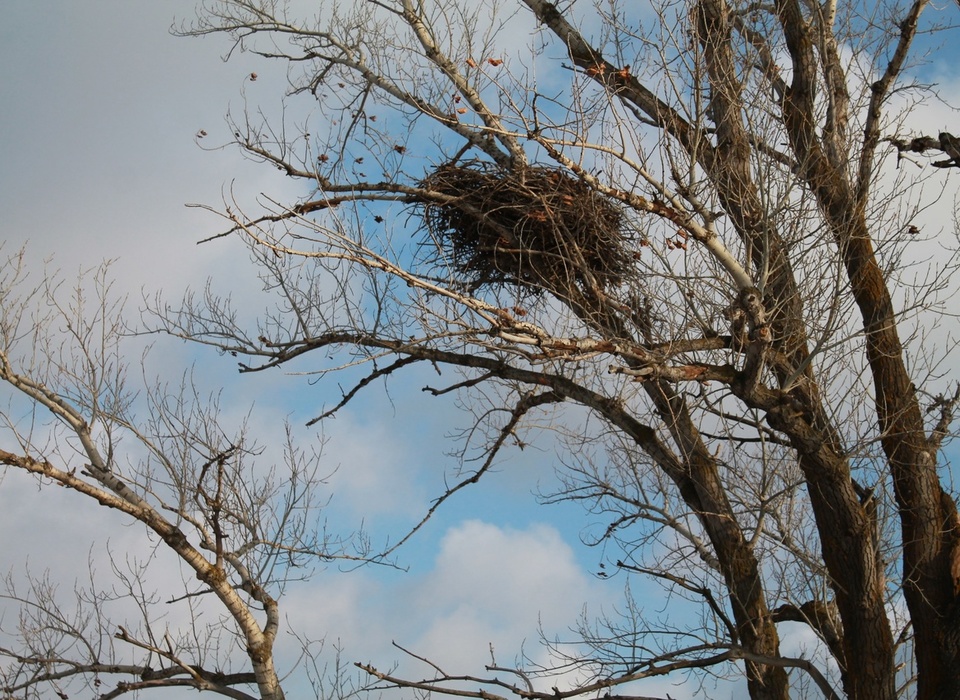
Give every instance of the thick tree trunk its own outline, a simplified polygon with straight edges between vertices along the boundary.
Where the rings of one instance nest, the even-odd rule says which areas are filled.
[[[784,103],[785,123],[804,178],[813,192],[832,230],[860,313],[866,338],[866,356],[873,379],[878,427],[892,477],[902,528],[904,590],[913,625],[918,674],[918,698],[960,697],[960,645],[956,628],[956,597],[950,564],[958,539],[956,505],[943,491],[936,470],[936,455],[925,433],[918,396],[907,371],[897,328],[897,319],[883,273],[877,261],[865,219],[863,201],[857,198],[849,182],[844,159],[836,160],[820,146],[812,129],[813,97],[812,50],[804,33],[791,31],[794,14],[786,13],[784,23],[794,64],[794,81]],[[849,624],[844,618],[845,634]]]
[[[720,478],[716,459],[710,454],[690,416],[684,401],[667,382],[647,382],[644,386],[680,450],[687,471],[682,474],[671,474],[685,501],[697,514],[714,548],[724,577],[741,645],[754,653],[771,658],[779,657],[779,639],[777,630],[766,601],[765,590],[756,556],[738,523]],[[789,680],[783,667],[748,662],[746,663],[749,695],[752,700],[789,700]]]
[[[960,541],[956,503],[943,491],[937,472],[935,451],[926,435],[917,393],[906,369],[892,301],[874,252],[865,222],[859,215],[851,220],[849,210],[833,188],[824,187],[824,203],[835,229],[851,286],[861,315],[866,336],[867,358],[873,378],[878,423],[882,444],[892,475],[902,530],[904,591],[913,626],[918,676],[918,700],[960,696],[960,634],[958,630],[958,599],[950,563]]]
[[[868,504],[861,503],[853,487],[847,462],[832,451],[824,442],[821,434],[790,410],[772,409],[767,414],[771,425],[789,436],[799,455],[821,541],[822,556],[833,581],[836,604],[843,626],[842,647],[844,657],[838,659],[842,667],[845,691],[851,700],[894,699],[896,695],[893,639],[884,604],[885,584],[883,565],[877,549],[877,526]]]
[[[677,487],[685,503],[697,516],[712,546],[725,582],[737,632],[734,642],[758,656],[773,659],[780,657],[778,632],[766,599],[765,588],[756,554],[740,526],[721,479],[717,459],[711,454],[691,417],[685,400],[670,383],[661,380],[644,382],[643,386],[677,447],[680,462],[675,468],[660,464]],[[750,700],[789,700],[789,679],[784,667],[745,660]],[[582,296],[574,305],[585,321],[607,339],[628,340],[629,334],[620,319],[603,308],[602,302]],[[576,297],[570,290],[553,290],[558,298]]]
[[[751,144],[742,124],[745,108],[732,48],[730,12],[724,0],[703,0],[696,5],[695,21],[704,53],[704,65],[709,77],[711,117],[716,125],[716,145],[710,157],[702,160],[723,202],[758,267],[768,266],[765,307],[771,310],[772,343],[807,380],[794,391],[807,415],[801,420],[778,404],[768,415],[772,425],[787,434],[798,453],[821,538],[824,560],[834,584],[836,602],[843,624],[843,658],[837,658],[844,671],[843,679],[849,697],[876,700],[895,697],[893,640],[884,605],[884,573],[877,546],[876,523],[855,492],[848,462],[840,456],[839,439],[820,403],[820,394],[810,374],[802,305],[791,266],[775,222],[767,220],[751,172]],[[743,385],[737,393],[749,403],[751,388]],[[787,379],[781,371],[781,383]]]

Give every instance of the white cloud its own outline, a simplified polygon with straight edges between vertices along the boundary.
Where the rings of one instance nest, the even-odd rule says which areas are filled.
[[[282,604],[292,621],[308,636],[342,640],[348,660],[368,661],[381,668],[388,668],[398,660],[411,677],[424,673],[424,668],[390,647],[391,640],[438,663],[451,672],[481,672],[489,659],[490,644],[495,647],[498,663],[510,666],[526,642],[526,651],[537,652],[537,628],[541,621],[546,631],[562,632],[575,623],[585,603],[598,600],[605,591],[580,568],[570,547],[553,527],[538,523],[524,529],[505,528],[472,519],[449,528],[444,535],[431,570],[384,574],[370,568],[348,573],[322,572],[313,584],[291,591]]]
[[[434,579],[424,593],[433,604],[442,606],[457,604],[465,598],[475,607],[485,613],[500,612],[514,618],[537,611],[530,601],[549,608],[560,600],[568,600],[570,591],[584,589],[585,580],[569,546],[551,526],[539,524],[524,530],[504,529],[492,524],[471,520],[451,529],[444,538],[437,560]],[[502,593],[510,590],[510,596],[505,598]]]
[[[573,624],[592,592],[591,581],[576,563],[572,550],[552,526],[538,524],[524,530],[513,530],[474,520],[463,523],[446,533],[432,575],[423,582],[413,603],[414,609],[433,618],[418,640],[418,651],[441,660],[450,667],[477,667],[478,663],[488,661],[487,650],[491,642],[498,651],[500,661],[508,664],[519,651],[525,639],[534,647],[538,621],[548,629],[560,631]]]

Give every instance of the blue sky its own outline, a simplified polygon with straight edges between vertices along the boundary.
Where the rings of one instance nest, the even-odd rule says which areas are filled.
[[[225,240],[197,247],[194,242],[219,230],[219,222],[207,213],[183,206],[191,201],[216,205],[231,191],[242,201],[264,191],[289,192],[290,185],[272,170],[249,162],[233,150],[208,150],[224,127],[225,111],[242,108],[244,98],[270,111],[286,78],[283,69],[238,53],[226,64],[224,38],[182,39],[168,34],[173,20],[192,16],[194,0],[67,2],[63,0],[14,0],[6,3],[0,38],[0,235],[10,249],[25,243],[35,275],[56,267],[69,275],[111,258],[118,291],[129,293],[132,312],[142,305],[141,294],[163,289],[171,301],[212,274],[223,291],[250,275],[246,252]],[[534,447],[506,452],[497,470],[442,510],[397,556],[408,572],[373,568],[343,573],[331,568],[289,593],[290,608],[314,635],[344,640],[345,656],[389,666],[395,655],[390,639],[457,664],[483,665],[491,641],[506,660],[536,641],[538,620],[557,634],[576,622],[585,603],[594,611],[620,602],[621,582],[594,578],[602,552],[582,546],[579,534],[596,522],[574,505],[541,507],[533,494],[541,483],[550,488],[555,458],[549,435],[542,435]],[[364,521],[375,543],[409,528],[441,488],[443,477],[456,463],[443,436],[465,424],[450,398],[431,399],[419,389],[433,380],[424,373],[412,373],[371,389],[324,428],[331,471],[331,527],[349,531]],[[60,578],[82,572],[88,555],[101,558],[106,531],[112,547],[138,547],[142,537],[101,510],[61,492],[51,497],[10,474],[0,484],[1,560],[14,567],[27,560],[35,571],[50,566]],[[193,364],[209,390],[222,390],[233,419],[252,408],[266,435],[277,437],[288,418],[304,441],[319,441],[319,431],[302,425],[339,396],[335,382],[313,384],[278,373],[238,376],[229,357],[159,338],[148,367],[173,379]],[[936,104],[928,112],[932,134],[956,121],[956,114]],[[937,79],[955,79],[944,51],[930,69]],[[51,532],[72,532],[62,551],[50,552]],[[258,299],[254,281],[236,290],[239,301]],[[671,688],[673,698],[692,697],[693,689]],[[197,142],[201,128],[211,135]]]

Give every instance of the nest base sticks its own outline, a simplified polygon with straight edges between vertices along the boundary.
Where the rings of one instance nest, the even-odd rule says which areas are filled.
[[[506,172],[489,164],[471,163],[443,165],[423,180],[420,186],[449,198],[446,202],[422,201],[424,221],[437,250],[434,262],[446,261],[472,290],[486,286],[517,285],[537,294],[546,291],[565,297],[601,290],[621,283],[633,264],[632,256],[625,246],[622,231],[623,211],[582,182],[557,169],[532,166],[516,172]]]

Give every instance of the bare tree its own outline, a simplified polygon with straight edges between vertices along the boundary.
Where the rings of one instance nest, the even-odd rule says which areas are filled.
[[[329,416],[366,386],[418,362],[458,371],[432,393],[459,392],[477,417],[463,454],[480,449],[480,464],[446,494],[479,479],[534,414],[547,414],[569,442],[552,499],[578,499],[609,520],[597,540],[621,546],[613,571],[655,577],[672,593],[698,602],[701,624],[671,628],[639,616],[584,626],[581,651],[564,661],[586,673],[584,682],[542,693],[516,668],[518,683],[456,676],[431,665],[431,677],[419,682],[364,667],[386,685],[471,696],[568,697],[601,693],[654,674],[744,673],[751,698],[785,698],[806,684],[833,698],[960,698],[960,525],[942,451],[959,394],[950,385],[947,299],[955,290],[956,238],[921,228],[929,190],[945,186],[954,160],[953,139],[913,132],[926,93],[911,70],[913,44],[956,13],[919,0],[870,3],[779,0],[767,4],[713,0],[637,4],[375,0],[335,3],[302,20],[285,4],[256,0],[207,2],[185,34],[227,33],[239,48],[290,62],[291,112],[302,102],[318,110],[302,130],[245,116],[229,124],[238,146],[303,184],[297,201],[265,201],[262,211],[228,201],[225,232],[247,243],[281,304],[252,331],[237,324],[227,302],[212,296],[165,313],[167,330],[243,357],[242,371],[257,371],[299,361],[322,373],[367,362],[370,372],[322,416]],[[789,658],[780,651],[785,622],[804,623],[823,643],[816,659]],[[562,404],[584,406],[591,419],[575,422]],[[922,168],[928,152],[948,158]]]
[[[106,583],[91,563],[89,580],[64,593],[67,582],[13,570],[4,578],[0,691],[3,698],[73,697],[79,692],[109,699],[147,689],[182,687],[237,698],[284,698],[274,653],[281,622],[280,597],[288,583],[306,577],[327,561],[363,561],[366,553],[324,531],[320,511],[326,500],[318,452],[297,445],[288,429],[286,443],[271,450],[257,444],[252,430],[244,423],[231,430],[220,414],[217,396],[203,397],[189,374],[173,385],[141,383],[126,356],[136,344],[122,318],[122,302],[112,297],[107,267],[81,275],[74,287],[52,273],[39,282],[30,281],[22,252],[5,257],[0,267],[0,379],[4,388],[1,465],[34,475],[40,498],[62,486],[146,528],[140,549],[122,552],[107,546],[112,576]],[[306,639],[288,658],[315,651]],[[103,563],[102,551],[90,555]]]

